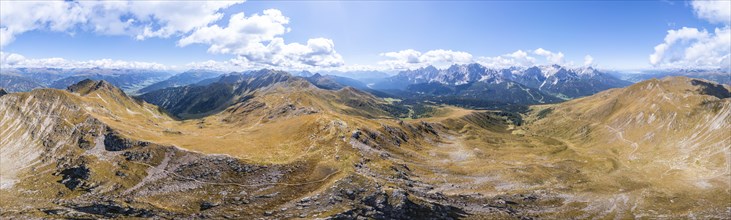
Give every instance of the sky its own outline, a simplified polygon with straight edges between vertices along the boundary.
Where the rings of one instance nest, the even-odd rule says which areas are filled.
[[[293,70],[367,70],[394,71],[423,67],[428,65],[443,66],[475,62],[494,68],[555,64],[577,67],[588,66],[605,69],[627,70],[669,68],[730,68],[731,61],[731,1],[409,1],[229,1],[204,2],[200,1],[105,1],[1,1],[0,9],[0,67],[113,68],[192,69],[244,70],[266,68]]]

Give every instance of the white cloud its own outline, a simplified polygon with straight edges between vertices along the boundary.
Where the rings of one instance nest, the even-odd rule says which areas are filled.
[[[60,1],[39,2],[23,1],[0,1],[0,46],[5,46],[14,40],[16,35],[28,31],[38,29],[45,29],[53,31],[64,31],[71,28],[80,22],[86,22],[86,17],[84,11],[73,3]]]
[[[714,23],[731,24],[731,1],[725,0],[716,0],[714,1],[692,1],[691,4],[696,15],[700,18]]]
[[[594,62],[594,58],[590,55],[586,55],[584,58],[584,66],[591,66],[593,63]]]
[[[5,53],[1,51],[0,52],[0,66],[10,66],[15,65],[25,60],[25,57],[19,54],[11,53]]]
[[[550,51],[546,50],[542,48],[537,49],[532,52],[537,55],[545,57],[547,61],[552,62],[550,63],[562,64],[564,61],[564,55],[562,52],[554,53]]]
[[[714,32],[685,27],[677,30],[669,30],[663,43],[655,46],[655,52],[649,56],[650,63],[655,66],[659,67],[680,68],[712,68],[727,67],[731,64],[730,60],[731,52],[731,29],[727,26],[722,28],[716,28]]]
[[[174,68],[162,64],[150,62],[127,61],[107,59],[103,59],[83,61],[74,61],[58,58],[28,59],[19,54],[0,52],[0,68],[7,68],[37,67],[70,69],[75,68],[99,68],[122,69],[141,69],[168,70]]]
[[[476,61],[484,66],[494,68],[504,68],[516,66],[524,67],[525,66],[532,66],[536,64],[536,58],[531,56],[530,56],[528,52],[521,50],[519,50],[512,53],[494,57],[478,57]]]
[[[380,55],[394,59],[393,62],[399,62],[411,64],[416,64],[421,63],[420,57],[422,53],[418,51],[411,49],[405,49],[407,50],[403,50],[396,52],[391,52],[381,53]],[[387,62],[392,62],[390,61],[384,61]]]
[[[178,45],[182,47],[197,43],[210,45],[208,52],[213,53],[238,55],[237,60],[244,62],[252,62],[270,66],[294,68],[313,66],[339,66],[344,64],[342,57],[335,50],[333,40],[322,38],[309,39],[306,44],[294,43],[286,44],[280,36],[290,31],[285,25],[289,23],[289,18],[283,15],[279,10],[269,9],[260,14],[254,14],[248,17],[243,12],[231,16],[227,27],[222,27],[215,25],[198,29],[191,34],[179,40]]]
[[[429,65],[440,66],[455,64],[460,64],[473,62],[472,55],[466,52],[447,50],[440,49],[427,51],[423,53],[412,49],[401,50],[403,51],[381,53],[380,55],[386,57],[391,58],[378,63],[392,69],[404,69],[424,67]]]
[[[700,18],[715,23],[720,23],[725,26],[717,28],[712,32],[702,29],[689,27],[685,27],[675,30],[669,30],[666,35],[663,42],[654,47],[654,53],[649,56],[649,63],[656,67],[667,68],[731,68],[731,26],[731,1],[693,1],[691,4],[696,15]]]
[[[142,33],[138,33],[136,37],[140,39],[151,37],[168,37],[175,34],[183,33],[187,33],[197,28],[205,27],[210,24],[221,19],[224,15],[218,11],[244,1],[208,1],[204,2],[186,1],[132,1],[129,5],[129,11],[133,13],[137,19],[144,23],[148,20],[154,23],[152,24],[146,24]],[[159,25],[159,28],[153,28],[154,24]]]
[[[251,62],[257,65],[280,67],[333,66],[343,65],[343,58],[335,51],[333,40],[322,38],[309,39],[306,44],[294,43],[286,44],[281,36],[290,30],[285,26],[290,21],[279,10],[271,9],[246,17],[242,12],[231,16],[226,27],[213,24],[225,16],[221,10],[244,1],[212,1],[208,2],[188,1],[183,2],[171,1],[45,1],[32,2],[18,1],[2,1],[0,9],[0,47],[12,43],[17,35],[34,30],[47,30],[59,32],[89,31],[106,35],[127,35],[139,40],[156,37],[161,38],[180,37],[177,44],[181,47],[197,43],[210,45],[208,52],[235,55],[240,62]]]
[[[74,32],[78,28],[82,30],[90,30],[100,34],[115,35],[127,35],[142,39],[153,37],[168,37],[187,33],[195,29],[207,26],[223,17],[221,10],[244,1],[218,1],[204,2],[188,1],[182,2],[166,1],[26,1],[1,1],[0,6],[0,46],[8,45],[18,35],[28,31],[39,30],[47,30],[59,32]]]
[[[507,54],[491,57],[476,57],[466,52],[447,50],[434,50],[423,53],[412,49],[408,49],[395,52],[391,52],[381,53],[380,55],[391,59],[378,62],[384,67],[381,69],[392,70],[397,70],[412,69],[432,65],[439,67],[445,67],[454,64],[475,63],[479,63],[484,66],[492,68],[524,67],[548,64],[555,64],[573,66],[573,62],[565,62],[563,52],[552,52],[543,48],[539,48],[534,50],[520,50]],[[545,61],[539,61],[535,56],[545,58]]]
[[[494,57],[478,57],[475,61],[487,67],[497,68],[518,67],[525,67],[539,65],[555,64],[573,66],[573,62],[566,62],[564,59],[564,54],[561,52],[553,52],[539,47],[538,49],[525,51],[519,50],[509,54],[506,54]],[[540,62],[536,57],[531,55],[536,55],[545,58],[545,62]]]

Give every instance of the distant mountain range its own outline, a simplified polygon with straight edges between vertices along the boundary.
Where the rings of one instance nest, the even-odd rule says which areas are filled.
[[[318,87],[323,89],[334,90],[341,89],[348,86],[360,89],[366,89],[369,87],[364,83],[355,79],[345,77],[332,75],[322,75],[318,73],[305,78],[314,85]]]
[[[156,82],[166,79],[172,75],[170,72],[153,71],[143,70],[103,70],[90,69],[77,72],[71,76],[57,80],[50,84],[49,87],[52,88],[63,89],[80,81],[85,79],[100,80],[104,80],[114,85],[131,94],[136,94],[138,90]]]
[[[439,84],[454,87],[458,86],[467,87],[478,82],[477,86],[502,84],[506,82],[514,82],[529,88],[537,90],[546,94],[564,99],[568,99],[591,95],[607,89],[627,86],[632,83],[617,78],[609,74],[598,71],[590,67],[573,69],[557,65],[539,66],[524,68],[491,69],[476,63],[461,65],[453,65],[446,69],[438,69],[432,66],[401,72],[397,75],[386,79],[371,86],[377,89],[408,89],[414,85],[427,83],[433,85]],[[532,104],[543,103],[548,100],[536,99],[527,103]]]
[[[139,93],[144,93],[151,92],[156,90],[163,89],[171,87],[184,86],[197,83],[204,80],[216,78],[222,74],[221,72],[212,71],[204,70],[190,70],[185,72],[177,74],[173,76],[162,81],[157,82],[153,84],[143,88],[139,90]]]
[[[46,85],[27,77],[20,76],[16,75],[0,75],[0,87],[6,88],[7,92],[21,92],[30,91],[37,88],[43,88],[47,87]]]
[[[133,94],[145,87],[159,81],[166,79],[172,75],[171,72],[151,70],[115,69],[101,69],[97,68],[85,69],[65,69],[43,68],[19,68],[15,69],[3,69],[0,75],[0,87],[6,88],[9,92],[20,92],[29,91],[36,88],[52,88],[63,89],[85,79],[100,80],[105,80],[129,93]]]
[[[216,82],[205,85],[190,85],[168,88],[157,90],[140,95],[139,98],[148,102],[162,107],[172,114],[180,118],[192,118],[219,112],[234,103],[243,101],[251,97],[251,93],[255,90],[272,84],[288,80],[293,77],[285,72],[279,71],[261,70],[245,74],[241,73],[232,73],[223,75],[217,78]]]
[[[73,75],[69,70],[50,68],[18,68],[14,69],[3,69],[0,72],[0,87],[4,88],[9,92],[21,92],[30,91],[36,88],[43,88],[47,87],[52,83],[57,80]]]
[[[322,71],[321,74],[326,75],[331,75],[350,78],[363,81],[368,81],[376,79],[380,79],[390,77],[391,75],[387,73],[379,71]]]
[[[494,69],[475,63],[471,64],[453,65],[442,70],[433,66],[403,71],[395,75],[374,71],[328,72],[313,73],[308,71],[292,72],[287,75],[294,77],[301,77],[321,89],[336,90],[351,87],[359,89],[380,97],[387,97],[399,100],[404,104],[417,104],[425,102],[448,104],[469,108],[488,109],[506,109],[518,111],[528,105],[554,103],[594,94],[608,89],[624,87],[638,81],[666,76],[684,76],[700,78],[726,84],[731,83],[730,75],[722,70],[695,70],[649,71],[638,74],[629,74],[600,71],[591,67],[573,68],[556,65]],[[40,88],[65,88],[74,83],[85,79],[104,80],[132,95],[146,94],[165,89],[184,86],[203,87],[213,84],[241,80],[238,76],[247,74],[238,73],[228,74],[205,70],[191,70],[177,74],[160,71],[114,69],[64,69],[42,68],[19,68],[17,69],[4,69],[0,75],[0,86],[8,92],[20,92]],[[214,86],[205,92],[222,92],[221,88]]]

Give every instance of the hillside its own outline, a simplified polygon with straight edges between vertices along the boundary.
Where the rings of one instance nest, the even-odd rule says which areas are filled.
[[[130,97],[107,82],[87,80],[63,90],[41,89],[25,93],[11,93],[0,98],[0,154],[17,160],[2,160],[0,198],[1,218],[22,216],[79,218],[124,217],[196,218],[351,218],[362,217],[382,219],[426,218],[441,219],[470,218],[638,218],[650,216],[673,218],[722,218],[728,215],[729,199],[729,137],[727,133],[731,119],[731,88],[695,79],[673,78],[643,82],[626,88],[609,90],[592,96],[558,104],[531,107],[532,111],[523,115],[501,111],[478,111],[446,106],[436,106],[429,118],[401,121],[382,108],[387,102],[356,89],[322,90],[300,78],[289,79],[277,78],[278,72],[269,71],[256,77],[249,75],[228,75],[231,91],[246,91],[250,97],[221,105],[222,110],[186,120],[175,119],[159,107]]]
[[[201,70],[190,70],[185,72],[177,74],[166,79],[145,87],[137,91],[140,93],[145,93],[167,88],[173,87],[184,86],[197,83],[204,80],[218,77],[221,73],[213,71]]]
[[[728,132],[731,128],[731,87],[702,80],[677,77],[659,80],[654,79],[642,82],[621,90],[612,90],[582,99],[574,100],[541,110],[543,119],[538,120],[529,128],[537,133],[563,139],[581,147],[577,150],[593,158],[602,158],[611,168],[606,175],[600,177],[605,184],[628,190],[627,194],[646,192],[646,187],[655,187],[667,194],[691,193],[698,197],[702,194],[706,197],[683,200],[688,203],[705,203],[715,201],[713,195],[729,195],[730,174],[728,153],[731,148],[731,137]]]
[[[721,84],[731,85],[731,69],[727,68],[719,68],[717,69],[679,69],[657,70],[648,70],[631,73],[618,72],[614,73],[619,76],[618,77],[628,81],[634,82],[638,82],[655,78],[658,79],[671,76],[682,76],[686,77],[703,79],[715,82]]]
[[[407,110],[399,110],[398,107],[388,105],[383,101],[370,94],[355,89],[339,87],[328,90],[319,89],[305,79],[291,76],[289,73],[265,69],[248,73],[236,74],[228,74],[221,77],[214,83],[203,85],[194,85],[164,89],[144,94],[138,97],[146,101],[160,106],[177,117],[184,118],[199,118],[218,113],[234,105],[241,107],[254,108],[262,107],[269,108],[279,108],[278,111],[286,112],[293,111],[315,112],[324,111],[337,111],[343,113],[350,113],[363,116],[378,117],[399,113]],[[273,106],[266,106],[262,103],[277,103]],[[333,100],[341,102],[337,104],[323,100]],[[302,103],[303,107],[295,106]]]

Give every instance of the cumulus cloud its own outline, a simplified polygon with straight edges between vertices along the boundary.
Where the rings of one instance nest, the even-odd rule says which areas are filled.
[[[573,62],[566,63],[564,59],[564,54],[561,52],[554,52],[541,48],[533,50],[519,50],[512,53],[502,55],[493,57],[478,57],[475,61],[487,67],[499,68],[516,67],[525,67],[530,66],[550,64],[569,65],[573,65]],[[545,62],[539,61],[540,56],[544,58]]]
[[[484,66],[496,68],[519,67],[525,67],[539,65],[552,64],[567,65],[572,66],[574,62],[565,62],[563,52],[554,52],[541,48],[537,48],[539,49],[525,51],[519,50],[512,53],[502,55],[493,57],[479,57],[475,60]],[[541,62],[537,57],[543,57],[546,62]]]
[[[567,65],[571,66],[574,62],[565,62],[563,52],[554,52],[541,48],[533,50],[518,50],[514,52],[502,55],[491,57],[486,56],[476,57],[466,52],[447,50],[432,50],[423,53],[412,49],[408,49],[394,52],[381,53],[380,55],[389,59],[379,62],[384,68],[392,70],[398,70],[418,68],[430,65],[441,67],[448,66],[454,64],[475,63],[479,63],[484,66],[494,68],[521,67],[525,67],[537,65],[552,64]]]
[[[484,66],[494,68],[504,68],[516,66],[522,67],[525,66],[532,66],[536,64],[536,58],[531,56],[530,56],[528,52],[521,50],[519,50],[512,53],[493,57],[477,57],[476,61]]]
[[[584,58],[584,66],[591,66],[593,63],[594,62],[594,58],[592,56],[588,55],[587,54]]]
[[[725,24],[731,24],[731,1],[725,0],[718,0],[714,1],[694,1],[690,3],[693,9],[695,14],[700,18],[711,22]]]
[[[28,31],[41,28],[53,31],[64,31],[72,27],[81,21],[86,21],[87,18],[83,9],[74,6],[75,4],[61,1],[43,2],[17,1],[0,1],[0,46],[5,46],[14,40],[16,35]]]
[[[663,42],[654,47],[654,52],[649,57],[649,63],[656,67],[667,68],[731,68],[731,26],[731,2],[727,1],[693,1],[691,4],[696,15],[700,18],[710,22],[723,24],[725,26],[716,28],[712,32],[708,30],[689,27],[685,27],[674,30],[668,30]]]
[[[564,62],[564,54],[561,52],[554,53],[550,51],[546,50],[542,48],[537,49],[532,52],[537,55],[545,57],[548,62],[560,64]]]
[[[121,60],[103,59],[83,61],[73,61],[60,58],[29,59],[19,54],[0,52],[0,68],[11,68],[34,67],[59,68],[67,69],[80,68],[99,68],[122,69],[141,69],[168,70],[174,68],[162,64],[150,62],[126,61]]]
[[[404,69],[424,67],[430,65],[441,66],[455,64],[460,64],[473,62],[472,55],[468,53],[460,51],[445,50],[441,49],[428,51],[423,53],[412,49],[400,50],[402,51],[381,53],[381,56],[389,58],[388,60],[380,61],[379,64],[386,66],[392,69]]]
[[[213,53],[238,55],[237,60],[244,62],[251,62],[280,67],[335,66],[343,65],[343,59],[335,50],[333,40],[322,38],[309,39],[306,44],[294,43],[287,44],[280,36],[290,31],[285,25],[289,23],[289,18],[285,16],[278,9],[269,9],[260,14],[254,14],[248,17],[243,13],[237,13],[231,17],[226,28],[215,25],[198,29],[191,34],[179,40],[177,45],[182,47],[192,44],[209,44],[208,52]]]
[[[188,1],[184,2],[162,1],[1,1],[0,6],[0,46],[5,46],[14,40],[16,36],[28,31],[39,30],[47,30],[59,32],[73,32],[78,28],[82,30],[89,30],[100,34],[113,35],[129,35],[141,40],[150,37],[169,37],[175,35],[180,35],[208,25],[221,19],[223,15],[220,10],[244,1],[218,1],[204,2]]]
[[[684,68],[698,67],[701,68],[709,68],[728,67],[730,63],[731,45],[731,29],[727,26],[722,28],[716,28],[714,32],[685,27],[677,30],[669,30],[665,38],[664,42],[654,47],[655,52],[649,56],[650,63],[655,66],[661,67]]]
[[[208,52],[213,53],[234,55],[237,62],[250,62],[252,66],[294,67],[321,66],[327,67],[344,65],[343,59],[335,50],[334,42],[330,39],[320,38],[309,39],[306,43],[286,43],[281,36],[290,30],[287,26],[290,19],[282,14],[280,10],[270,9],[247,17],[244,13],[232,14],[226,27],[213,24],[225,17],[222,10],[244,1],[212,1],[208,2],[188,1],[184,2],[164,1],[27,1],[2,1],[0,9],[0,46],[8,45],[21,33],[36,30],[47,30],[61,32],[89,31],[105,35],[128,35],[136,39],[180,37],[176,44],[182,47],[192,44],[203,44],[210,45]]]
[[[19,54],[11,53],[5,53],[0,51],[0,66],[12,66],[17,64],[20,63],[25,60],[25,57]]]

